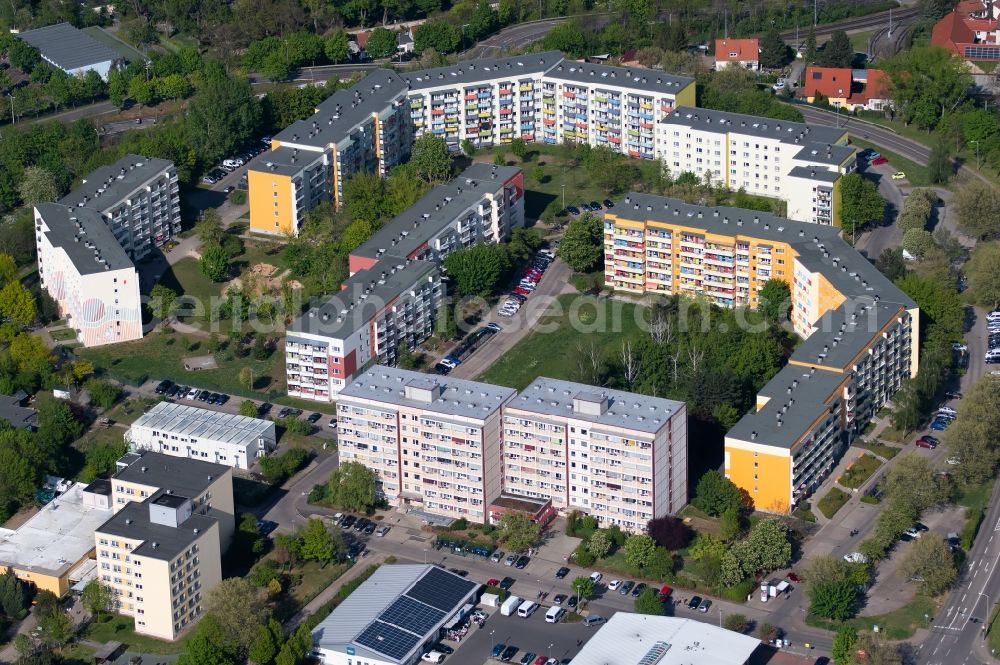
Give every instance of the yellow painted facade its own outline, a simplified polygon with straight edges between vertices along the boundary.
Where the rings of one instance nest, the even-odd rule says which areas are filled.
[[[40,590],[44,590],[49,591],[59,597],[65,595],[69,590],[68,569],[66,575],[61,576],[44,574],[32,571],[14,567],[13,571],[17,578],[26,582],[32,583]],[[88,554],[87,558],[93,556],[94,552],[92,549]]]
[[[745,489],[754,502],[755,509],[778,513],[786,513],[790,510],[789,499],[792,493],[791,482],[792,477],[790,452],[786,450],[776,449],[759,446],[757,450],[733,446],[727,443],[725,453],[725,475],[739,487]]]
[[[248,183],[251,230],[263,233],[293,235],[296,231],[292,196],[293,192],[291,177],[264,171],[248,170]]]
[[[696,107],[696,84],[692,81],[675,95],[675,107],[685,106]]]

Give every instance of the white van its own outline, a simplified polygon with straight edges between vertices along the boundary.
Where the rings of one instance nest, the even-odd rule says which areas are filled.
[[[502,616],[509,616],[515,613],[518,607],[523,602],[520,598],[514,595],[510,595],[501,605],[500,612]]]
[[[525,600],[517,609],[517,613],[519,617],[526,618],[530,617],[538,607],[538,604],[534,602],[529,600]]]
[[[558,623],[559,621],[566,612],[564,609],[558,606],[551,606],[545,615],[545,621],[549,623]]]

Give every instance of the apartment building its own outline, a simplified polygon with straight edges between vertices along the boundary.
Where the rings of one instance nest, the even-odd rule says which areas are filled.
[[[117,463],[117,471],[110,481],[110,502],[115,514],[94,531],[99,581],[111,591],[118,613],[134,617],[136,633],[172,641],[195,623],[202,613],[204,597],[221,579],[221,555],[229,545],[234,529],[234,509],[231,467],[148,451],[126,453]]]
[[[788,365],[759,392],[756,411],[743,417],[725,437],[725,473],[754,499],[757,509],[788,513],[798,501],[810,494],[833,468],[843,451],[907,378],[917,375],[919,351],[919,311],[916,304],[843,240],[835,229],[741,209],[697,206],[658,196],[631,194],[605,216],[605,251],[606,285],[637,293],[659,292],[675,295],[700,296],[719,306],[758,307],[758,291],[770,278],[788,282],[791,294],[791,323],[804,340],[790,358]]]
[[[228,547],[235,529],[235,505],[232,486],[233,471],[231,467],[195,459],[175,457],[152,451],[142,450],[127,453],[116,462],[116,472],[111,479],[112,492],[111,497],[113,509],[118,511],[131,503],[142,503],[159,492],[187,497],[191,500],[195,513],[212,516],[219,522],[219,533],[223,551]]]
[[[436,515],[485,523],[490,502],[501,495],[502,411],[515,395],[514,389],[469,381],[435,376],[378,365],[361,374],[339,394],[337,401],[338,429],[338,449],[342,461],[357,461],[376,472],[378,495],[393,505],[412,505]]]
[[[505,491],[537,499],[550,499],[558,511],[580,510],[594,516],[603,528],[614,524],[629,532],[642,532],[649,520],[678,512],[687,502],[687,406],[682,402],[539,377],[503,408],[503,483]]]
[[[37,204],[34,211],[40,284],[57,303],[62,315],[75,331],[79,342],[88,347],[139,339],[143,336],[138,274],[133,264],[181,230],[176,172],[171,162],[128,154],[114,164],[96,170],[87,176],[79,187],[58,202]]]
[[[271,150],[252,160],[248,168],[248,180],[251,229],[257,232],[289,236],[297,234],[305,213],[321,202],[332,201],[338,209],[342,204],[344,182],[357,173],[374,173],[384,177],[394,166],[406,160],[412,140],[412,127],[406,102],[406,83],[391,70],[377,69],[351,88],[338,91],[319,104],[313,116],[294,123],[272,138]]]
[[[659,125],[659,156],[672,173],[689,172],[726,188],[786,201],[788,218],[824,225],[839,225],[839,181],[841,176],[856,170],[856,150],[847,145],[848,137],[846,130],[692,107],[674,109]]]
[[[453,251],[482,243],[496,243],[509,239],[511,231],[524,225],[524,194],[523,173],[519,168],[475,163],[465,170],[455,180],[434,188],[403,213],[384,225],[374,236],[351,253],[349,258],[351,274],[374,268],[382,258],[395,256],[413,260],[440,262]]]
[[[432,335],[436,313],[444,292],[439,262],[452,251],[479,243],[495,243],[508,238],[512,230],[524,225],[524,197],[523,174],[518,168],[473,164],[452,182],[434,188],[405,212],[388,222],[371,239],[352,252],[348,260],[351,274],[339,294],[314,307],[290,325],[285,342],[288,395],[321,401],[331,401],[353,378],[373,363],[395,365],[400,344],[411,350]]]
[[[271,421],[199,408],[171,402],[159,402],[134,422],[125,435],[132,450],[147,450],[175,457],[186,457],[246,470],[260,458],[273,451],[276,446],[275,424]]]
[[[221,581],[220,524],[214,516],[196,513],[191,497],[159,491],[140,502],[129,502],[94,532],[100,581],[111,593],[118,613],[134,617],[136,633],[173,641],[201,616],[205,594]]]

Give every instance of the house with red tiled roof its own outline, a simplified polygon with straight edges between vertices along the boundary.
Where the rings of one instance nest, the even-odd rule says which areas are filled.
[[[948,50],[968,61],[1000,61],[1000,8],[991,0],[965,0],[958,4],[955,10],[946,15],[937,22],[932,31],[931,44]]]
[[[808,102],[812,103],[820,96],[826,99],[830,105],[850,111],[861,109],[876,111],[882,110],[890,104],[888,79],[883,71],[871,69],[865,70],[854,70],[847,68],[807,67],[802,93]]]
[[[755,71],[759,69],[759,41],[756,37],[746,39],[715,39],[715,69],[720,70],[734,65]]]

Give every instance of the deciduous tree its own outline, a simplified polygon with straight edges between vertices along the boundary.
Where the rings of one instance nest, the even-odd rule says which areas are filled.
[[[327,528],[323,521],[318,518],[310,518],[301,529],[299,535],[301,543],[300,554],[303,559],[314,561],[325,564],[333,560],[338,551],[338,540]]]
[[[443,138],[427,133],[420,136],[412,145],[410,162],[420,178],[429,183],[438,183],[446,180],[452,175],[452,166],[451,157],[448,151],[447,145]]]
[[[995,242],[979,242],[973,250],[971,256],[964,269],[965,274],[968,280],[968,294],[976,304],[985,307],[992,308],[1000,304],[1000,246]]]
[[[14,280],[7,283],[0,291],[0,321],[7,321],[19,327],[23,327],[32,323],[37,315],[35,299],[28,290],[18,281]]]
[[[669,550],[677,550],[685,547],[689,544],[693,531],[680,519],[670,515],[650,520],[647,524],[647,532],[657,544]]]
[[[103,585],[99,580],[95,578],[88,582],[84,588],[81,597],[82,603],[93,616],[99,619],[106,613],[113,610],[112,600],[112,596],[108,588]]]
[[[766,281],[758,294],[759,309],[767,320],[774,323],[780,323],[788,319],[788,313],[791,308],[791,295],[788,283],[781,279],[773,278]]]
[[[658,591],[652,587],[648,587],[634,600],[634,609],[637,614],[660,616],[664,614],[664,606],[659,597]]]
[[[994,237],[1000,232],[1000,194],[995,187],[990,186],[976,178],[969,178],[958,190],[952,198],[951,204],[957,216],[957,221],[962,230],[974,237],[982,240]]]
[[[823,65],[829,67],[851,67],[854,59],[854,49],[845,31],[841,30],[836,30],[832,35],[823,52]]]
[[[445,257],[444,264],[460,295],[487,297],[499,286],[501,279],[511,268],[506,248],[502,245],[489,244],[491,245],[478,244],[471,247],[454,251]]]
[[[624,557],[627,564],[637,569],[645,566],[656,549],[656,543],[650,536],[643,534],[635,534],[627,538],[623,547]]]
[[[855,652],[858,641],[858,635],[856,629],[848,625],[839,627],[834,637],[832,649],[832,655],[835,665],[850,665]]]
[[[885,213],[885,200],[879,193],[874,183],[858,173],[852,173],[843,177],[841,181],[841,225],[845,234],[852,235],[874,222],[881,221]]]
[[[697,485],[695,499],[691,502],[699,509],[712,516],[720,515],[730,508],[740,509],[742,502],[742,497],[739,488],[730,480],[726,478],[716,470],[710,470],[702,476]]]
[[[972,81],[963,60],[945,49],[931,46],[906,49],[894,57],[881,61],[880,66],[889,76],[892,97],[896,111],[905,122],[916,124],[919,128],[929,130],[935,128],[944,115],[958,108],[967,98]]]
[[[365,46],[366,52],[373,58],[384,58],[394,54],[397,49],[397,38],[395,33],[385,28],[379,27],[372,31]]]
[[[603,256],[603,226],[601,220],[595,216],[588,214],[584,215],[571,221],[567,227],[558,251],[559,256],[572,268],[578,272],[589,272],[597,267]]]
[[[268,620],[268,611],[261,591],[240,576],[222,580],[207,593],[205,602],[206,612],[217,624],[225,643],[231,644],[238,654],[244,657],[257,636],[257,627]]]
[[[537,544],[540,533],[540,528],[538,524],[531,521],[526,514],[517,512],[507,512],[502,515],[498,529],[499,533],[499,540],[510,550],[516,552],[522,552]]]
[[[613,543],[606,530],[596,530],[588,540],[586,546],[587,550],[595,557],[599,559],[606,557],[610,553]]]
[[[842,621],[853,616],[857,606],[858,592],[857,587],[853,582],[846,580],[826,582],[810,586],[810,613],[824,618]]]
[[[349,510],[357,512],[366,512],[373,508],[377,500],[376,489],[376,478],[374,472],[364,465],[357,462],[349,461],[343,463],[332,473],[328,482],[328,489],[329,495],[335,504]]]
[[[913,543],[902,562],[900,568],[901,572],[912,580],[919,581],[923,591],[929,595],[934,596],[941,594],[952,586],[957,578],[957,572],[954,557],[948,546],[941,538],[929,533]]]
[[[593,579],[586,576],[578,576],[572,582],[571,587],[575,595],[576,595],[581,599],[588,599],[593,594],[595,586]]]
[[[19,188],[19,193],[24,204],[30,207],[39,203],[56,201],[60,195],[60,191],[54,175],[47,169],[37,166],[30,166],[24,169]]]

